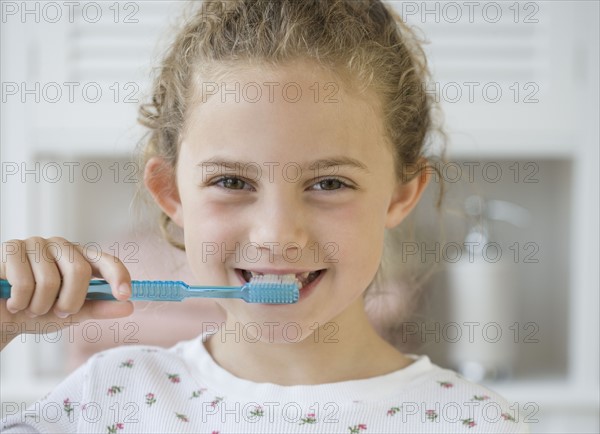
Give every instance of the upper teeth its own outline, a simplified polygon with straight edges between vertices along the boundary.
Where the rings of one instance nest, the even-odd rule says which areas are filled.
[[[278,275],[273,274],[269,276],[280,277],[284,278],[287,277],[296,278],[300,285],[301,288],[316,278],[318,271],[308,271],[301,273],[296,274]],[[250,275],[246,278],[248,281],[256,276],[263,276],[265,273],[256,272],[248,270],[242,270]]]

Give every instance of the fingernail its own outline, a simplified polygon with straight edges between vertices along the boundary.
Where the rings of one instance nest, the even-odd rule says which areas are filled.
[[[65,318],[69,316],[71,314],[67,313],[57,310],[54,311],[54,312],[56,316],[57,316],[64,319]]]
[[[25,314],[30,318],[34,318],[38,316],[38,315],[34,313],[27,309],[26,311],[25,309]]]
[[[8,311],[12,314],[16,314],[18,311],[19,310],[11,307],[6,306],[8,307],[6,307]]]
[[[119,294],[124,295],[130,295],[131,293],[131,288],[129,284],[127,283],[122,283],[118,288],[118,290]]]

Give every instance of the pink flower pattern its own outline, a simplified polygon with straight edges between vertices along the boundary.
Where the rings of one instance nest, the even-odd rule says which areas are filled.
[[[218,396],[210,403],[211,407],[214,407],[222,401],[223,401],[223,397],[218,397]]]
[[[505,412],[506,413],[502,413],[501,416],[503,419],[508,421],[515,422],[515,418],[511,415],[510,414]]]
[[[367,428],[366,424],[359,424],[357,425],[356,425],[348,427],[349,431],[350,434],[357,434],[363,431],[366,431],[367,429]]]
[[[474,427],[476,424],[472,418],[467,418],[469,419],[463,419],[461,420],[463,424],[464,425],[468,426],[470,428]]]
[[[429,421],[435,421],[438,417],[438,415],[436,411],[431,409],[427,409],[425,413],[426,417]]]
[[[299,423],[300,425],[309,424],[315,424],[317,421],[315,415],[315,413],[307,413],[305,417],[301,418],[300,422]]]
[[[110,387],[107,392],[107,395],[112,396],[116,395],[118,393],[122,392],[123,388],[123,386],[116,386],[114,385]]]
[[[367,431],[367,423],[359,423],[359,424],[348,426],[349,434],[361,434]],[[316,424],[317,420],[314,411],[300,418],[299,425],[312,424]],[[427,409],[425,412],[425,418],[429,421],[434,422],[439,419],[439,414],[434,409]],[[115,434],[119,431],[124,429],[124,424],[120,422],[107,427],[107,434]],[[252,417],[260,417],[264,416],[264,409],[260,406],[254,406],[249,413]],[[145,395],[145,402],[149,407],[157,402],[155,394],[150,392]],[[470,429],[478,425],[473,418],[468,418],[459,420],[462,424]],[[118,386],[114,385],[108,388],[108,395],[113,396],[123,391],[124,386]],[[63,409],[68,414],[74,411],[73,406],[69,398],[65,398],[63,402]],[[180,375],[175,373],[166,373],[169,382],[176,384],[181,382]],[[387,416],[393,416],[402,411],[402,405],[398,405],[389,408],[386,412]],[[198,398],[205,393],[208,389],[204,388],[200,388],[192,391],[190,399]],[[480,395],[472,395],[471,401],[486,401],[491,399],[490,396],[484,394]],[[183,412],[175,412],[176,417],[182,422],[189,423],[189,417]],[[453,383],[449,381],[437,381],[441,388],[448,389],[454,387]],[[210,407],[215,407],[225,399],[221,396],[216,396],[210,403]],[[504,421],[516,422],[515,418],[505,411],[501,416]],[[120,367],[133,367],[134,359],[128,359],[121,363]],[[211,434],[220,434],[219,430],[213,430]],[[362,402],[358,400],[354,400],[355,405]],[[81,409],[85,411],[85,404]]]
[[[173,383],[180,383],[180,378],[179,374],[171,374],[167,373],[168,379]]]
[[[133,367],[134,361],[133,359],[127,359],[127,360],[121,363],[120,367],[124,367],[131,368]]]
[[[189,398],[191,399],[200,397],[207,389],[206,388],[202,388],[197,390],[196,390],[192,392],[192,396]]]
[[[113,434],[117,433],[118,430],[120,430],[124,429],[124,424],[122,423],[116,423],[111,426],[107,426],[107,433],[109,434]]]
[[[146,404],[149,406],[150,406],[155,403],[156,403],[156,399],[154,394],[153,393],[149,393],[145,395],[146,400]]]
[[[69,416],[72,411],[73,411],[73,407],[71,403],[69,398],[65,398],[63,402],[63,408],[64,410]]]
[[[138,402],[146,402],[143,411],[154,412],[163,412],[167,409],[173,412],[177,420],[184,424],[190,423],[200,405],[208,404],[214,408],[225,400],[225,396],[208,395],[209,389],[202,387],[188,380],[183,381],[179,373],[159,371],[165,373],[160,381],[164,384],[181,384],[182,401],[173,401],[165,400],[160,388],[154,388],[137,395]],[[122,394],[124,399],[130,398],[126,395],[136,389],[126,382],[120,383],[100,386],[100,392],[107,389],[106,396],[115,397]],[[377,431],[368,419],[361,419],[359,423],[345,425],[349,434],[368,434],[367,426],[371,426],[371,430]],[[317,412],[311,411],[303,414],[300,418],[293,422],[287,421],[298,425],[318,425],[325,422],[317,419]],[[121,434],[125,429],[125,423],[129,423],[127,419],[118,419],[109,425],[105,425],[107,434]],[[61,398],[63,411],[69,416],[75,413],[77,403],[74,395]],[[459,382],[450,381],[442,378],[436,382],[440,389],[457,389],[452,393],[458,393],[463,385]],[[475,416],[461,419],[455,424],[471,429],[482,423],[482,428],[486,425]],[[401,403],[382,409],[380,414],[391,418],[399,414],[404,410]],[[424,407],[424,423],[433,422],[440,422],[440,416],[437,411],[431,408]],[[135,364],[134,358],[123,358],[112,363],[112,367],[132,369]],[[472,391],[462,399],[473,401],[491,401],[492,397],[484,393],[474,395]],[[265,409],[259,405],[255,405],[249,408],[249,414],[255,419],[265,417]],[[507,411],[501,413],[502,423],[516,423],[516,417]],[[222,431],[213,426],[211,434],[220,434]],[[399,419],[392,419],[389,423],[399,423]],[[86,411],[87,403],[81,407],[82,412]],[[363,401],[355,399],[354,404],[359,404]],[[169,407],[173,404],[177,405],[173,410]],[[219,422],[216,417],[212,422]],[[137,428],[132,425],[133,432]],[[439,394],[446,394],[440,390]],[[157,401],[157,394],[161,397]],[[131,376],[132,382],[136,379]],[[212,398],[205,399],[207,395]]]
[[[264,416],[264,411],[260,406],[256,406],[253,410],[250,411],[250,415],[254,417],[260,417]]]
[[[176,413],[177,418],[183,422],[189,422],[189,420],[186,415],[182,414],[176,412],[175,415]]]
[[[395,406],[397,407],[392,407],[387,411],[387,415],[390,416],[394,416],[394,415],[402,410],[402,406]]]

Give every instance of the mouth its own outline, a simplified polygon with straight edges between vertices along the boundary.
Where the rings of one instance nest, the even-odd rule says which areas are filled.
[[[295,273],[264,273],[250,270],[240,269],[235,269],[236,274],[240,277],[240,279],[247,283],[250,282],[251,278],[255,276],[270,275],[282,275],[280,274],[290,275],[290,274],[294,275],[300,284],[300,289],[311,284],[314,281],[319,278],[320,275],[326,271],[324,269],[312,271],[308,271],[294,274]]]

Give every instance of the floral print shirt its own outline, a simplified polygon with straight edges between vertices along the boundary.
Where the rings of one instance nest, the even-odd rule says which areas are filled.
[[[464,379],[454,372],[432,364],[427,356],[407,355],[415,361],[401,370],[372,378],[324,384],[284,386],[270,383],[256,383],[235,376],[218,365],[204,347],[205,334],[193,340],[182,342],[169,349],[141,346],[125,346],[97,353],[45,397],[22,412],[11,411],[0,423],[1,433],[205,433],[209,434],[274,433],[330,433],[361,434],[378,433],[529,433],[527,421],[519,414],[518,404],[509,402],[489,389]]]

